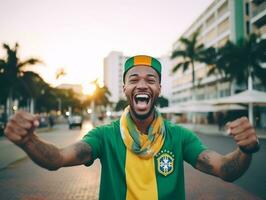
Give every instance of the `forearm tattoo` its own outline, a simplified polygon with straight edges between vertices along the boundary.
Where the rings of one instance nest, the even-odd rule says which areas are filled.
[[[55,146],[51,144],[47,143],[36,138],[37,139],[32,140],[30,144],[31,145],[25,146],[23,148],[32,160],[37,164],[45,168],[50,169],[56,169],[60,167],[62,162],[62,158],[60,154],[59,149]]]
[[[221,173],[225,175],[226,176],[234,176],[239,173],[239,172],[241,168],[241,162],[240,157],[241,159],[241,155],[240,151],[238,151],[231,157],[233,158],[228,159],[222,164],[221,169]]]
[[[210,162],[210,158],[209,154],[212,152],[209,150],[208,150],[204,151],[204,152],[200,154],[200,156],[198,160],[197,167],[202,171],[206,173],[212,174],[213,172],[213,167]]]

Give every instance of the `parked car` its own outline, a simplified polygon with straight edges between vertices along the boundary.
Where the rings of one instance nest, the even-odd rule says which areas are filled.
[[[74,127],[80,127],[81,130],[82,126],[83,120],[82,116],[78,115],[71,115],[68,117],[68,121],[69,129],[72,129]]]
[[[39,117],[39,121],[40,125],[39,123],[39,128],[48,127],[49,125],[48,117],[46,116],[41,116]]]

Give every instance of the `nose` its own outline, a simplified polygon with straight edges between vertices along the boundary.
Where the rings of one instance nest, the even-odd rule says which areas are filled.
[[[144,89],[148,88],[147,84],[145,80],[141,79],[142,80],[138,81],[137,88],[140,89]]]

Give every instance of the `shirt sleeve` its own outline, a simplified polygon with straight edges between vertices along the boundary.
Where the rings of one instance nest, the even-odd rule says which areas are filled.
[[[183,150],[183,154],[184,160],[194,167],[196,165],[199,154],[203,151],[207,149],[207,148],[202,142],[198,136],[193,132],[188,130],[184,130]]]
[[[101,154],[102,146],[102,137],[103,131],[99,128],[95,128],[89,132],[80,140],[90,145],[92,149],[92,158],[93,159],[84,165],[88,166],[92,165],[95,159],[100,158]]]

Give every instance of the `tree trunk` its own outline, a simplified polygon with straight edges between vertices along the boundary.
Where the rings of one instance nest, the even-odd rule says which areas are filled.
[[[248,114],[249,120],[252,125],[254,125],[254,120],[253,111],[254,113],[253,108],[253,103],[249,103],[248,106]],[[253,90],[253,82],[252,78],[251,69],[249,68],[248,83],[248,89],[249,91]]]
[[[196,97],[195,84],[195,73],[194,62],[195,61],[191,60],[192,68],[192,90],[191,88],[192,94],[192,101],[196,101]],[[192,123],[195,124],[196,124],[196,113],[192,113]]]
[[[191,61],[192,69],[192,100],[196,100],[195,87],[195,74],[194,61]]]
[[[13,99],[12,98],[13,94],[13,90],[11,87],[7,98],[6,105],[6,119],[8,120],[12,114],[12,103]]]
[[[31,98],[30,101],[30,113],[33,114],[34,114],[35,111],[34,107],[35,109],[35,102],[33,98]]]

